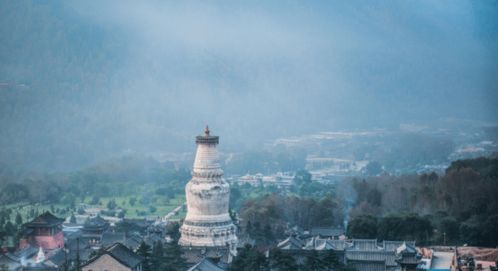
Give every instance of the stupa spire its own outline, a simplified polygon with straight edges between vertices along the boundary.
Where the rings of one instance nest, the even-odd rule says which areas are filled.
[[[204,247],[221,247],[226,248],[227,246],[235,248],[237,243],[236,228],[231,219],[228,212],[229,190],[229,184],[225,181],[219,161],[219,156],[217,148],[219,141],[219,137],[211,135],[208,125],[204,130],[204,136],[196,136],[197,149],[192,172],[192,179],[186,184],[187,214],[183,224],[180,230],[181,234],[179,244],[183,246]]]
[[[40,245],[39,249],[36,259],[35,258],[36,263],[40,263],[44,262],[46,258],[42,248]]]

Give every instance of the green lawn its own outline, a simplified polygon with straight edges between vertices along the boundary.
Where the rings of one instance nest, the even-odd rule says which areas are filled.
[[[185,195],[180,194],[169,200],[166,197],[153,195],[155,196],[148,198],[148,202],[141,200],[141,196],[103,197],[99,199],[99,204],[91,206],[107,209],[107,205],[110,200],[114,199],[117,205],[116,209],[125,209],[126,211],[125,218],[132,218],[155,217],[162,217],[184,202],[185,202]],[[71,206],[63,204],[30,204],[21,203],[2,206],[2,208],[9,209],[13,211],[9,219],[14,222],[17,213],[20,213],[24,222],[30,221],[33,217],[29,215],[32,209],[39,214],[41,214],[46,211],[51,211],[57,216],[65,218],[70,216],[73,211],[76,215],[76,211],[71,210],[67,211],[62,211]],[[185,217],[185,212],[181,211],[172,218],[175,219],[180,219]],[[83,203],[90,206],[91,197],[86,197],[83,202]],[[130,198],[134,198],[133,197],[137,199],[133,207],[130,203]],[[76,209],[80,206],[81,200],[76,201]],[[150,206],[156,207],[155,211],[151,212]]]
[[[132,218],[136,218],[145,217],[142,215],[138,215],[138,212],[145,212],[147,217],[152,217],[157,216],[161,217],[164,216],[178,206],[185,202],[185,195],[178,195],[174,198],[169,200],[165,197],[152,197],[156,200],[152,200],[148,203],[140,203],[140,197],[134,197],[138,199],[133,206],[130,203],[130,198],[133,198],[133,196],[121,197],[108,197],[100,199],[101,204],[97,206],[105,208],[110,200],[114,199],[117,205],[117,209],[121,208],[126,210],[126,214],[125,217]],[[150,212],[150,205],[156,208],[155,212]],[[91,199],[85,199],[85,203],[89,203]]]

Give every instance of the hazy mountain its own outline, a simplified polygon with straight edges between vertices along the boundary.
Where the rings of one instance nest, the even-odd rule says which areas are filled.
[[[280,137],[327,130],[396,127],[401,123],[429,123],[444,118],[498,122],[498,1],[405,1],[401,2],[341,1],[326,3],[276,2],[188,1],[164,3],[159,1],[1,1],[0,6],[0,162],[7,166],[55,170],[81,167],[109,157],[129,152],[169,152],[193,150],[193,138],[207,122],[216,134],[221,135],[222,149],[228,150],[257,148],[264,142]]]

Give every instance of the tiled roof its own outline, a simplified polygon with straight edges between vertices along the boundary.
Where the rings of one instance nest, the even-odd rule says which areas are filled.
[[[119,262],[124,265],[128,267],[133,268],[139,265],[143,261],[142,257],[136,254],[121,243],[116,243],[104,250],[104,253],[112,257]],[[99,255],[92,258],[82,266],[87,266],[102,256],[103,255]]]
[[[370,251],[374,251],[379,250],[379,248],[377,244],[377,240],[375,239],[353,239],[352,244],[352,246],[347,250],[351,250]]]
[[[421,262],[421,258],[416,256],[417,255],[414,255],[410,256],[404,256],[396,261],[403,264],[411,264],[415,265],[420,263]]]
[[[304,245],[303,241],[302,241],[292,236],[284,240],[277,245],[277,248],[281,249],[294,250],[301,249]]]
[[[127,238],[126,239],[124,242],[125,245],[130,248],[135,249],[139,247],[142,241],[142,238],[139,236],[132,235]],[[154,243],[147,242],[146,237],[144,240],[148,245],[153,246]]]
[[[38,248],[32,246],[28,246],[20,250],[13,253],[14,255],[15,256],[19,258],[30,258],[37,254],[38,250]]]
[[[223,271],[226,269],[224,269],[219,266],[215,264],[210,260],[206,258],[204,258],[204,259],[195,265],[188,269],[188,271]]]
[[[396,251],[396,249],[405,243],[410,246],[415,247],[415,241],[383,241],[382,244],[384,250],[389,251]]]
[[[379,251],[351,251],[347,250],[345,255],[348,262],[351,261],[364,261],[385,262],[386,266],[395,266],[397,265],[396,258],[395,254],[393,252]]]
[[[345,241],[343,240],[338,240],[324,239],[317,237],[311,237],[306,240],[303,249],[310,250],[343,250],[345,245]],[[338,241],[340,242],[335,242]]]
[[[353,245],[350,243],[346,242],[346,240],[330,240],[330,243],[334,246],[334,250],[344,250],[348,248]]]
[[[125,242],[125,233],[123,232],[117,232],[107,231],[102,234],[102,238],[101,242],[102,246],[109,246],[116,243],[121,243]]]
[[[385,263],[381,261],[379,262],[353,262],[349,265],[357,270],[366,271],[384,271],[386,270]]]
[[[9,270],[15,270],[21,266],[20,261],[21,260],[12,255],[8,254],[3,254],[5,255],[0,254],[0,267],[2,264],[5,265],[8,269]]]
[[[47,256],[49,261],[55,265],[58,266],[62,266],[65,262],[66,258],[65,251],[62,249],[56,249],[58,250],[51,251]]]
[[[48,211],[47,211],[37,217],[30,222],[25,224],[26,226],[31,227],[48,226],[62,224],[64,220],[65,219],[59,218],[57,217]]]
[[[144,259],[142,257],[136,254],[121,243],[117,243],[106,249],[106,251],[126,265],[130,267],[134,267],[141,263]]]
[[[47,265],[43,263],[39,263],[31,266],[24,266],[19,270],[26,271],[32,271],[30,270],[36,271],[55,271],[59,270],[55,267]]]
[[[226,248],[210,248],[190,247],[182,247],[182,254],[187,263],[195,264],[200,262],[203,258],[216,259],[222,262],[227,262],[229,257],[229,250]]]
[[[396,254],[404,254],[402,255],[409,254],[416,254],[417,252],[416,248],[415,247],[404,242],[403,244],[399,246],[396,250]]]

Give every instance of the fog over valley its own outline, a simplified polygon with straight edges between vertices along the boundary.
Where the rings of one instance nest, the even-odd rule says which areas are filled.
[[[405,1],[392,3],[367,1],[319,3],[257,1],[241,3],[226,1],[139,2],[131,1],[3,1],[0,6],[0,162],[4,168],[38,171],[74,170],[124,155],[177,154],[193,151],[193,137],[201,133],[204,126],[209,124],[214,134],[221,135],[223,152],[244,152],[262,148],[281,138],[290,138],[330,131],[368,131],[383,129],[400,132],[408,125],[450,130],[445,136],[451,141],[458,140],[460,128],[471,127],[466,133],[485,133],[481,128],[495,126],[498,120],[498,6],[492,1]]]
[[[0,270],[90,271],[95,270],[168,271],[394,271],[439,270],[498,271],[498,0],[336,0],[330,1],[262,0],[194,0],[174,1],[152,0],[0,0]]]

